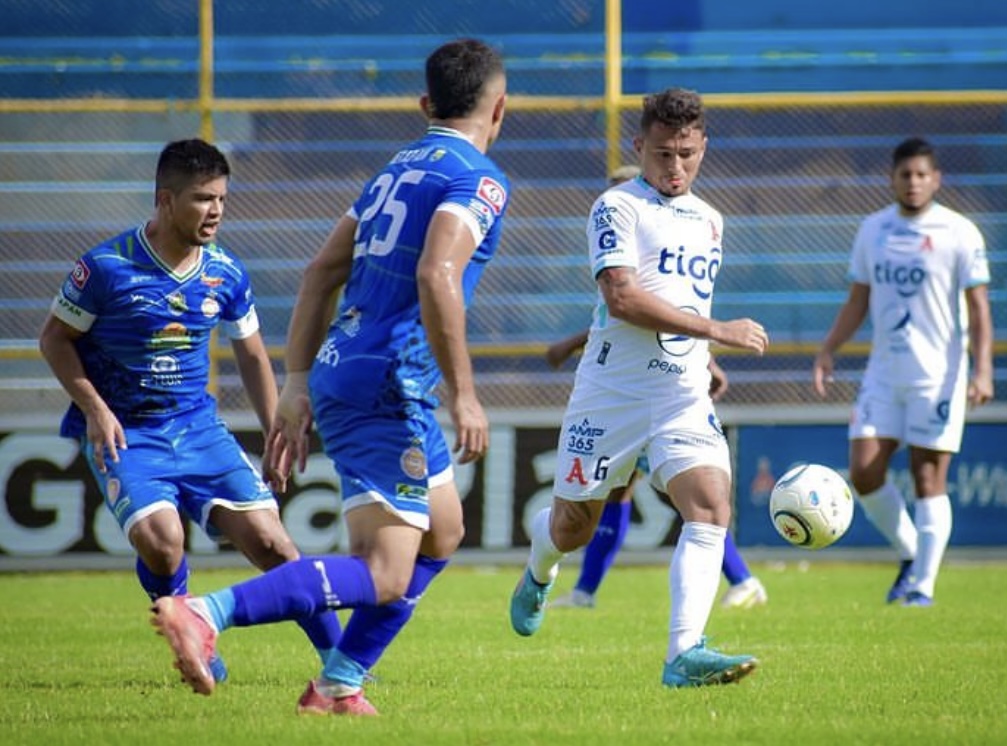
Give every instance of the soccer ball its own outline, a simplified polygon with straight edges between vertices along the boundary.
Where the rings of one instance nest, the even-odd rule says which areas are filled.
[[[778,533],[787,541],[796,546],[808,549],[820,549],[835,543],[848,529],[853,519],[854,503],[851,491],[845,480],[834,470],[820,464],[801,464],[790,469],[776,483],[771,493],[769,504],[771,518]]]

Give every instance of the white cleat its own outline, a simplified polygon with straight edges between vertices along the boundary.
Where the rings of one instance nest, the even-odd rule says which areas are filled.
[[[753,576],[738,584],[730,587],[725,591],[719,604],[724,608],[733,609],[747,609],[766,604],[768,600],[768,594],[760,581]]]

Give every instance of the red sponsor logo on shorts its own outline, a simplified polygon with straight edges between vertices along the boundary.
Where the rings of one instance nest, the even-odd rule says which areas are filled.
[[[506,192],[502,185],[493,179],[488,177],[482,177],[478,185],[477,192],[478,197],[488,204],[497,216],[501,213],[506,202],[507,196]]]
[[[70,278],[74,285],[79,289],[83,289],[88,279],[89,279],[90,271],[86,264],[79,258],[71,273]]]

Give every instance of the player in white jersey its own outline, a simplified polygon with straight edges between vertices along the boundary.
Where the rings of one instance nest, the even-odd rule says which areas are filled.
[[[899,552],[900,570],[886,600],[910,606],[931,606],[940,564],[951,533],[952,511],[947,489],[947,476],[951,458],[960,448],[967,406],[980,406],[993,398],[992,324],[987,287],[991,279],[983,237],[971,220],[933,201],[942,181],[935,149],[924,139],[909,138],[895,147],[890,179],[896,203],[865,218],[855,238],[850,265],[851,288],[813,364],[814,387],[823,398],[833,372],[833,353],[852,337],[869,313],[873,329],[871,350],[850,425],[850,478],[868,517]],[[901,444],[907,444],[917,499],[912,519],[900,490],[885,478],[891,458]]]
[[[653,482],[671,498],[685,521],[670,567],[671,614],[670,634],[661,683],[672,688],[736,681],[754,669],[757,661],[750,655],[727,656],[705,646],[704,632],[716,595],[730,511],[731,458],[710,397],[709,341],[763,354],[769,342],[763,326],[748,318],[722,322],[711,319],[713,286],[722,262],[723,221],[719,212],[690,192],[706,150],[705,117],[701,98],[691,90],[671,89],[645,98],[636,145],[643,177],[609,189],[595,202],[586,228],[591,267],[599,288],[599,300],[561,429],[552,506],[534,517],[529,563],[511,599],[511,623],[518,635],[531,636],[542,624],[546,599],[564,555],[590,542],[610,491],[628,483],[641,451],[648,457]]]

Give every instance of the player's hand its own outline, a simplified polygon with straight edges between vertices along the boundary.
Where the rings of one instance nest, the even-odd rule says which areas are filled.
[[[827,386],[834,382],[834,363],[832,353],[822,350],[817,354],[813,364],[813,384],[815,390],[822,399],[826,398],[827,394]]]
[[[128,447],[123,427],[117,418],[108,407],[103,404],[93,411],[86,413],[86,437],[92,449],[96,468],[102,474],[107,473],[107,462],[119,463],[119,450],[124,450]]]
[[[748,318],[743,318],[724,322],[718,322],[716,329],[716,334],[712,339],[717,342],[734,348],[747,349],[761,356],[769,346],[769,337],[764,327],[758,322]]]
[[[728,390],[728,379],[726,374],[711,356],[708,365],[708,369],[711,375],[709,394],[711,398],[714,402],[721,400]]]
[[[277,480],[282,477],[284,485],[295,462],[300,473],[304,471],[309,453],[309,441],[313,418],[308,391],[306,373],[294,373],[288,375],[281,390],[274,419],[266,438],[263,466],[264,473]]]
[[[488,420],[481,404],[475,396],[457,397],[450,405],[449,409],[456,436],[452,452],[459,454],[458,463],[463,464],[473,462],[483,457],[488,449],[489,445],[489,429]]]
[[[977,374],[970,379],[967,392],[967,397],[969,408],[975,408],[981,406],[993,399],[994,393],[994,384],[991,374]]]
[[[563,342],[558,342],[549,346],[546,351],[545,356],[548,365],[553,369],[557,369],[572,355],[572,350],[566,346]]]

